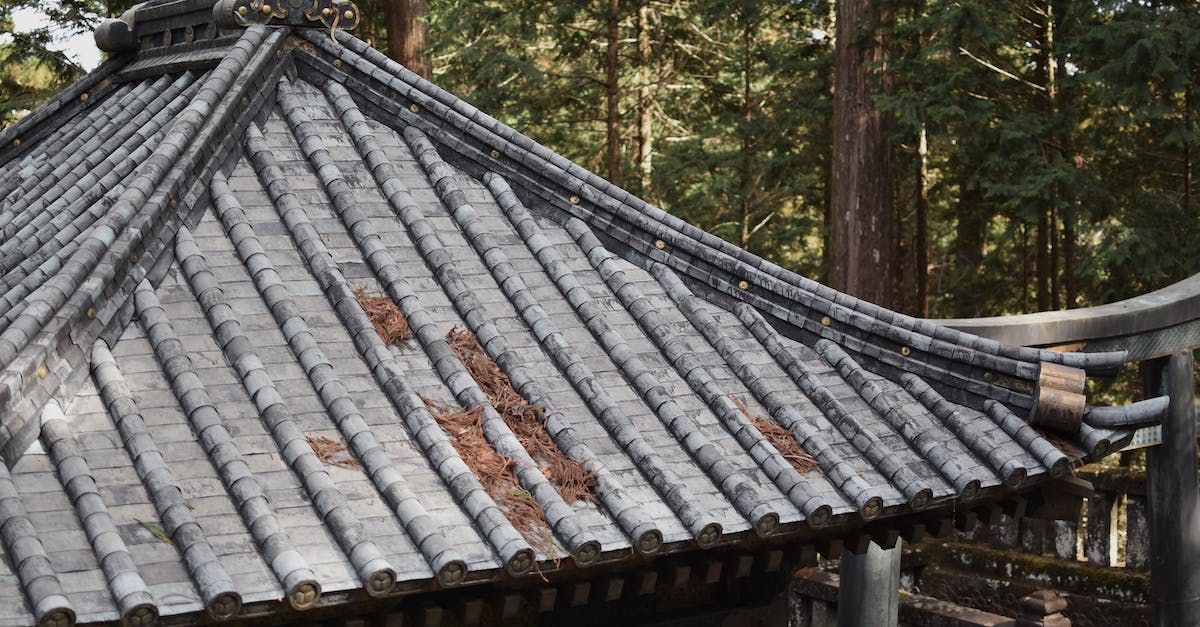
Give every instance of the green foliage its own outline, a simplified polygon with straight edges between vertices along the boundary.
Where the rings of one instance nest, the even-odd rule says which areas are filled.
[[[83,74],[83,70],[62,52],[52,49],[56,38],[86,32],[94,28],[103,16],[116,15],[133,4],[132,0],[56,0],[52,2],[41,2],[37,0],[7,0],[0,4],[0,128],[9,124]],[[37,9],[48,18],[49,26],[21,32],[14,32],[13,13],[25,9]]]
[[[912,295],[917,281],[915,216],[928,198],[928,312],[934,316],[968,316],[1034,310],[1038,305],[1038,232],[1045,236],[1042,301],[1053,307],[1089,305],[1142,293],[1200,271],[1200,200],[1195,198],[1198,151],[1196,114],[1200,66],[1200,9],[1193,0],[898,0],[887,73],[892,90],[877,102],[890,116],[901,272],[895,277],[904,309],[922,310]],[[799,272],[821,279],[832,144],[833,1],[829,0],[440,0],[430,3],[430,36],[435,82],[598,173],[619,176],[621,184],[671,212]],[[29,107],[79,75],[79,69],[50,48],[52,34],[47,30],[0,37],[0,105],[5,113]],[[0,25],[10,26],[13,9],[37,4],[65,31],[86,30],[103,14],[117,14],[128,2],[58,0],[47,7],[32,0],[11,0],[0,7]],[[366,18],[356,34],[386,49],[385,0],[357,0]],[[610,123],[615,124],[617,167],[610,173]],[[616,67],[606,57],[615,27]],[[922,130],[929,146],[923,160],[917,150]]]

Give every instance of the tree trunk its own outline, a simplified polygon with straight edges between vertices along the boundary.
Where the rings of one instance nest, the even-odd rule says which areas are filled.
[[[754,210],[754,201],[755,187],[753,177],[753,143],[750,136],[753,118],[752,88],[753,74],[753,24],[751,16],[743,14],[741,59],[742,89],[741,107],[742,111],[742,126],[739,132],[740,138],[739,171],[740,184],[741,224],[740,246],[748,249],[751,235],[751,221]]]
[[[894,303],[892,243],[893,213],[890,154],[885,116],[876,106],[875,97],[886,92],[887,30],[893,13],[889,3],[877,3],[870,0],[838,0],[836,22],[834,122],[830,284],[835,288],[884,306],[890,306]]]
[[[1036,259],[1037,307],[1040,312],[1054,308],[1055,294],[1053,288],[1057,282],[1051,277],[1055,270],[1052,249],[1054,243],[1054,223],[1053,218],[1054,184],[1052,184],[1046,195],[1050,198],[1038,201],[1038,216],[1036,236]],[[1037,37],[1039,44],[1035,59],[1035,69],[1041,84],[1045,87],[1044,110],[1047,119],[1052,120],[1054,115],[1055,85],[1052,54],[1054,22],[1051,2],[1046,2],[1043,6]],[[1046,167],[1051,167],[1053,159],[1051,149],[1047,145],[1052,136],[1041,138],[1041,151]]]
[[[606,18],[606,46],[605,69],[606,109],[606,167],[609,181],[617,185],[621,185],[620,123],[619,100],[619,37],[620,5],[619,0],[609,0]]]
[[[1027,226],[1023,221],[1020,225],[1021,251],[1021,272],[1020,295],[1020,311],[1028,311],[1029,264],[1028,237],[1028,231]]]
[[[1036,293],[1036,306],[1039,311],[1049,310],[1051,298],[1049,277],[1050,271],[1050,262],[1048,249],[1050,225],[1049,212],[1042,208],[1038,213],[1035,241],[1035,270],[1037,286]]]
[[[637,126],[638,146],[636,158],[640,179],[640,190],[643,196],[647,196],[652,185],[654,130],[653,107],[656,89],[653,68],[653,48],[651,32],[653,25],[653,9],[648,0],[643,0],[638,12],[638,56],[639,60],[638,111],[638,122]]]
[[[427,52],[428,24],[428,8],[425,0],[388,0],[387,5],[387,21],[388,55],[415,73],[427,79],[431,76],[431,62]]]
[[[1049,212],[1050,236],[1049,244],[1050,266],[1050,309],[1057,309],[1061,306],[1059,300],[1061,293],[1060,278],[1060,245],[1058,236],[1059,228],[1058,212],[1052,205]],[[1057,197],[1058,184],[1054,184],[1055,196]]]
[[[978,185],[963,184],[955,208],[956,218],[954,247],[954,260],[950,272],[950,279],[954,284],[952,307],[950,314],[954,317],[974,317],[987,314],[979,307],[984,302],[976,296],[988,280],[981,276],[988,227],[991,217],[988,213],[983,194]],[[1022,255],[1027,252],[1022,242]],[[1022,271],[1026,267],[1022,261]]]
[[[1061,213],[1062,236],[1063,280],[1065,292],[1065,308],[1078,307],[1077,251],[1077,237],[1078,205],[1076,192],[1069,184],[1059,189],[1064,207]],[[1075,108],[1072,94],[1065,98],[1059,85],[1053,84],[1054,110],[1058,117],[1059,141],[1066,167],[1082,168],[1074,148],[1074,132]],[[1054,15],[1060,22],[1054,54],[1056,73],[1055,77],[1059,80],[1067,76],[1067,62],[1063,44],[1067,30],[1063,25],[1068,24],[1067,13],[1070,3],[1058,0]]]
[[[1193,178],[1193,143],[1192,139],[1193,123],[1193,86],[1190,82],[1185,86],[1184,97],[1184,120],[1186,132],[1183,150],[1183,192],[1181,201],[1182,207],[1182,216],[1191,217]]]
[[[928,317],[928,212],[929,208],[927,155],[928,151],[926,126],[923,120],[918,133],[916,196],[915,271],[916,295],[916,314],[922,317]]]

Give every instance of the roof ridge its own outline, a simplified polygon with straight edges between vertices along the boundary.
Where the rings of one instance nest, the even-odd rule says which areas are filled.
[[[250,113],[248,97],[239,103],[229,101],[258,88],[252,81],[283,42],[284,32],[252,27],[245,31],[216,69],[209,73],[191,101],[184,106],[164,132],[162,141],[133,170],[119,195],[86,233],[71,239],[72,252],[61,260],[47,259],[57,269],[18,303],[21,310],[0,334],[0,417],[0,456],[11,469],[37,437],[40,408],[66,384],[78,384],[93,341],[112,325],[115,316],[131,314],[127,305],[135,286],[160,263],[163,251],[174,236],[174,227],[183,222],[183,208],[191,207],[196,198],[194,174],[221,152],[208,146],[230,142],[223,130]]]
[[[343,64],[338,69],[307,62],[300,69],[301,74],[317,74],[319,83],[332,76],[351,76],[369,91],[377,84],[414,103],[410,112],[384,100],[370,103],[407,124],[426,124],[425,113],[447,121],[458,133],[439,132],[438,139],[465,159],[482,167],[507,166],[529,193],[543,195],[558,209],[582,219],[601,232],[620,239],[617,244],[639,259],[654,260],[672,266],[691,282],[724,299],[747,301],[776,312],[788,325],[789,334],[800,333],[810,342],[823,337],[836,340],[855,339],[849,347],[863,360],[894,378],[911,368],[947,374],[940,390],[979,409],[990,395],[1001,394],[1005,403],[1032,416],[1043,411],[1033,399],[1040,393],[1036,385],[1042,363],[1060,364],[1108,375],[1122,363],[1125,352],[1067,353],[1005,345],[875,306],[807,279],[740,249],[650,205],[540,145],[410,71],[347,33],[336,33],[336,40],[301,30],[295,34]],[[546,187],[547,183],[573,194],[570,205]],[[774,298],[788,302],[788,308],[770,307]],[[532,167],[543,180],[532,179],[524,169]],[[953,374],[940,364],[951,364],[957,372]],[[680,248],[682,255],[669,254],[672,247]]]

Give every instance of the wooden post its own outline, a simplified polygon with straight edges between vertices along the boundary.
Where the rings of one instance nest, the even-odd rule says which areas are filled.
[[[1021,599],[1020,604],[1021,613],[1016,622],[1017,627],[1071,627],[1071,621],[1062,614],[1067,606],[1067,600],[1052,590],[1039,590]]]
[[[1087,523],[1087,539],[1085,545],[1085,554],[1089,562],[1101,566],[1110,566],[1116,564],[1117,539],[1116,535],[1117,529],[1117,504],[1119,500],[1114,493],[1098,491],[1094,496],[1088,498]]]
[[[1177,353],[1149,365],[1145,373],[1148,392],[1154,390],[1170,395],[1170,403],[1162,424],[1162,444],[1147,450],[1147,466],[1149,509],[1151,588],[1157,624],[1176,626],[1200,625],[1200,491],[1197,474],[1197,437],[1193,354],[1188,351]]]
[[[893,549],[884,549],[870,541],[867,551],[860,556],[847,551],[843,552],[839,567],[840,582],[837,611],[839,627],[895,627],[898,623],[900,573],[901,566],[902,540],[898,540]]]

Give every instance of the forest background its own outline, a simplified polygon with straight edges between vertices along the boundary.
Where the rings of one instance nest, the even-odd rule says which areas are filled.
[[[1091,305],[1144,293],[1200,271],[1200,199],[1196,198],[1200,61],[1200,5],[1196,1],[942,0],[431,0],[356,0],[367,19],[356,34],[541,143],[689,221],[791,269],[909,313],[937,317],[968,317]],[[90,0],[3,0],[0,4],[0,125],[8,124],[84,71],[54,44],[57,37],[91,30],[102,16],[120,14],[130,2]],[[13,32],[13,13],[34,7],[49,18],[44,27]]]

